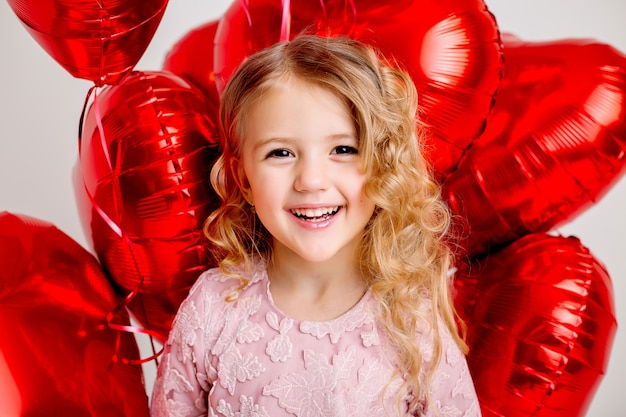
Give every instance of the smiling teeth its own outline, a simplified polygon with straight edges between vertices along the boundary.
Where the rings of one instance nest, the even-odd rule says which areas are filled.
[[[311,209],[295,209],[291,210],[294,215],[300,218],[305,219],[314,219],[325,218],[329,216],[334,215],[338,210],[340,206],[333,206],[335,207],[330,207]]]

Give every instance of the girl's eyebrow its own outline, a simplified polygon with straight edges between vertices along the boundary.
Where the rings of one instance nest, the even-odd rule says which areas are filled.
[[[265,139],[263,139],[254,144],[253,150],[257,150],[275,142],[278,143],[285,144],[289,144],[293,142],[294,140],[288,137],[274,136],[272,136]]]
[[[358,138],[355,132],[347,132],[345,133],[339,133],[328,136],[327,139],[331,141],[341,141],[346,139],[358,141]]]
[[[273,143],[277,143],[283,145],[290,145],[298,141],[295,139],[290,137],[284,136],[271,136],[261,140],[254,144],[253,148],[255,151],[259,149],[263,148]],[[329,142],[333,143],[340,142],[344,140],[348,140],[358,142],[358,139],[356,133],[350,132],[342,132],[329,135],[325,139]]]

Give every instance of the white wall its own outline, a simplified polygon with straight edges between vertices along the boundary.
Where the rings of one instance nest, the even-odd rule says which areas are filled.
[[[86,245],[74,201],[71,174],[76,158],[78,117],[90,82],[73,78],[46,54],[26,32],[5,1],[0,1],[0,209],[32,216],[51,222],[84,246]],[[626,0],[519,0],[486,0],[498,21],[501,30],[514,33],[526,40],[553,40],[571,37],[593,38],[611,44],[626,53]],[[626,324],[626,179],[622,179],[599,203],[560,230],[564,234],[578,236],[607,267],[613,279],[618,321]],[[160,69],[165,54],[182,35],[195,26],[219,17],[230,4],[230,0],[170,0],[164,19],[148,50],[136,68],[142,70]],[[626,415],[626,354],[626,326],[622,325],[618,331],[607,373],[588,413],[590,417],[617,417]],[[145,367],[148,386],[152,383],[154,371],[150,365]]]

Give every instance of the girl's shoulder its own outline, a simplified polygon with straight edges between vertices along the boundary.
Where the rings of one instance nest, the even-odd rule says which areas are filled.
[[[198,278],[190,290],[189,297],[193,297],[200,293],[209,292],[213,294],[226,297],[230,295],[236,298],[239,293],[243,292],[248,293],[251,291],[260,290],[262,286],[258,284],[267,281],[267,271],[265,263],[260,260],[255,259],[248,265],[240,264],[230,272],[232,273],[226,273],[218,267],[211,268],[203,272]],[[245,278],[245,286],[241,288]]]

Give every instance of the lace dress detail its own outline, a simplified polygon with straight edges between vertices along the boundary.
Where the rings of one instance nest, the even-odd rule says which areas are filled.
[[[287,316],[276,307],[271,297],[265,266],[258,262],[251,273],[248,286],[236,294],[233,302],[224,301],[240,283],[214,268],[202,274],[179,309],[161,359],[153,393],[151,409],[151,416],[278,417],[334,417],[406,415],[406,407],[398,413],[397,400],[401,382],[394,374],[396,355],[389,342],[377,326],[374,314],[376,303],[369,292],[350,310],[336,319],[324,322],[300,321]],[[431,388],[431,404],[421,403],[420,416],[435,416],[437,408],[441,417],[480,417],[480,410],[465,358],[447,332],[443,332],[444,353]],[[432,354],[432,343],[425,336],[421,341],[425,358]],[[402,398],[411,398],[406,392]]]

